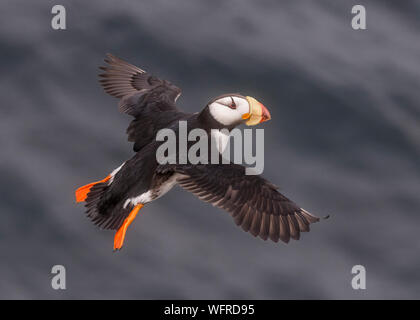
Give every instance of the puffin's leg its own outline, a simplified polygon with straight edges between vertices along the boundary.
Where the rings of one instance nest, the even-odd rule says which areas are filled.
[[[100,183],[104,183],[108,181],[111,177],[109,174],[105,179],[88,184],[79,188],[75,191],[76,202],[82,202],[86,200],[88,194],[93,186]]]
[[[144,206],[143,204],[139,204],[134,207],[134,208],[130,213],[116,233],[114,239],[114,252],[115,250],[119,250],[121,249],[123,245],[126,232],[128,227],[132,222],[135,218],[140,209]]]

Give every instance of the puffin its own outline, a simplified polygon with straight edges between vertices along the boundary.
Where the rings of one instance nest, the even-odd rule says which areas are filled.
[[[134,118],[127,128],[128,141],[132,142],[134,155],[111,172],[103,179],[78,188],[75,192],[76,202],[84,202],[87,216],[96,225],[102,229],[115,230],[113,247],[114,251],[120,250],[123,246],[127,229],[145,205],[160,198],[176,185],[193,194],[200,199],[228,212],[238,226],[255,237],[276,242],[282,241],[288,243],[290,239],[299,240],[301,232],[308,232],[312,223],[318,222],[319,218],[300,207],[278,191],[278,187],[259,175],[247,175],[243,165],[230,162],[224,163],[160,163],[155,153],[163,142],[156,139],[158,132],[163,129],[172,129],[178,136],[180,121],[186,121],[189,131],[198,128],[210,133],[215,129],[229,131],[241,124],[254,126],[272,119],[268,109],[255,98],[235,93],[222,95],[210,100],[200,112],[186,113],[177,107],[176,102],[182,90],[170,82],[159,78],[111,54],[106,54],[105,65],[100,67],[99,81],[107,94],[119,99],[118,107],[121,112]],[[223,149],[217,148],[216,152],[220,153]]]

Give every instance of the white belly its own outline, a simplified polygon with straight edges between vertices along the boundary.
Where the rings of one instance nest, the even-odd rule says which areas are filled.
[[[153,190],[150,190],[138,196],[130,198],[128,198],[125,202],[123,207],[127,209],[127,206],[131,204],[131,205],[135,206],[138,204],[145,204],[159,198],[165,194],[173,188],[177,183],[178,177],[179,179],[182,175],[180,174],[174,174],[171,178],[166,181],[157,188]]]

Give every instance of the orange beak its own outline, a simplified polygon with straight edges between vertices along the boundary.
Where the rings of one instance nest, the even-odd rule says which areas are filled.
[[[261,103],[262,112],[262,116],[260,122],[261,123],[267,121],[271,119],[271,116],[267,108],[262,104]]]
[[[267,108],[261,103],[254,98],[249,96],[246,97],[246,98],[250,106],[250,111],[246,119],[248,119],[245,123],[246,125],[251,126],[267,121],[271,119],[271,116]]]

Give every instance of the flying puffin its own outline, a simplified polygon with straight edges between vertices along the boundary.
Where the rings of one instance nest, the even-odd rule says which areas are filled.
[[[75,193],[77,202],[84,202],[87,209],[87,215],[95,224],[104,229],[116,230],[114,241],[114,251],[122,248],[127,229],[143,206],[161,197],[177,184],[201,199],[227,211],[231,214],[236,224],[252,234],[266,240],[289,242],[290,238],[298,240],[301,232],[308,232],[310,224],[320,220],[278,192],[277,187],[258,175],[246,175],[244,166],[232,163],[228,164],[159,164],[156,158],[156,152],[161,142],[156,141],[156,134],[160,129],[169,128],[177,132],[180,120],[188,123],[188,130],[199,128],[209,132],[213,129],[231,129],[240,124],[255,125],[271,119],[270,113],[265,106],[252,97],[246,97],[239,94],[226,94],[211,100],[202,111],[193,114],[182,112],[175,104],[182,91],[167,80],[162,80],[127,62],[108,53],[105,61],[107,65],[101,67],[100,82],[106,92],[119,99],[119,110],[135,118],[127,128],[128,141],[133,142],[135,154],[103,179],[78,188]]]

